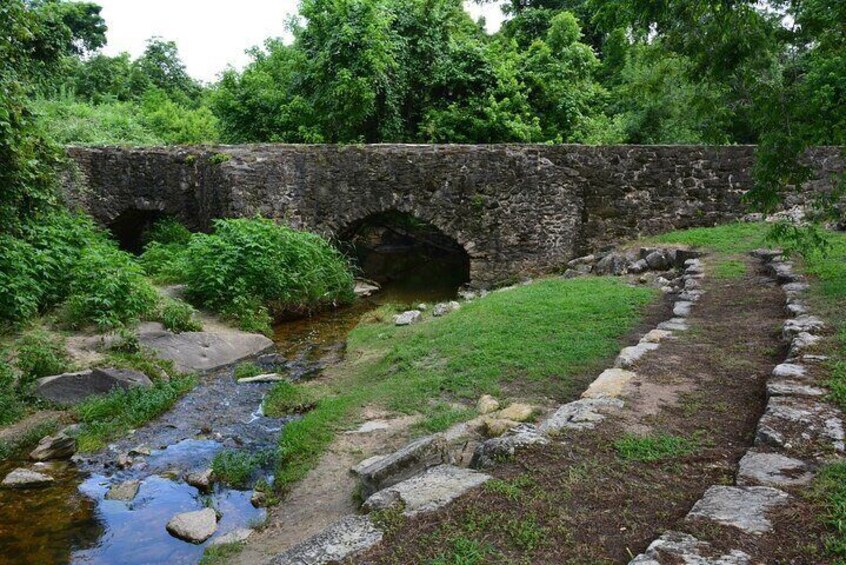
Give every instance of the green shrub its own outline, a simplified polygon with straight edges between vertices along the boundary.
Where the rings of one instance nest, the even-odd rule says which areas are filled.
[[[256,471],[273,463],[274,459],[273,450],[265,450],[254,452],[243,450],[225,450],[218,453],[213,460],[211,467],[216,479],[235,488],[244,488],[248,486]]]
[[[42,377],[54,375],[65,372],[69,369],[70,362],[64,339],[42,330],[34,330],[25,333],[17,342],[17,357],[16,364],[22,375],[21,385],[25,388],[34,380]]]
[[[250,362],[240,363],[235,369],[234,372],[234,378],[236,379],[249,378],[257,376],[263,373],[263,369],[254,363]]]
[[[165,328],[175,333],[198,331],[202,331],[203,327],[201,323],[194,318],[196,311],[193,307],[183,301],[172,299],[164,299],[160,307],[159,318]]]
[[[11,367],[5,358],[5,353],[0,352],[0,426],[6,425],[17,421],[23,413],[24,407],[16,391],[16,380],[15,375]]]
[[[39,100],[34,103],[39,122],[51,139],[62,145],[162,145],[165,140],[152,128],[147,125],[139,105],[131,102],[106,102],[99,104],[92,104],[76,101],[70,98],[53,100]]]
[[[150,243],[155,242],[163,244],[176,244],[187,245],[191,239],[192,233],[181,223],[177,220],[172,218],[164,218],[157,221],[147,230],[143,236],[145,243]]]
[[[232,303],[222,309],[221,313],[225,318],[236,321],[240,330],[247,332],[261,333],[271,338],[273,332],[272,328],[273,320],[269,312],[267,307],[262,304],[258,298],[254,297],[238,296],[233,299]]]
[[[144,314],[154,309],[158,301],[158,294],[145,277],[142,268],[126,253],[109,243],[84,249],[72,272],[72,279],[66,313],[67,321],[77,326],[93,323],[102,328],[115,328],[135,322]]]
[[[301,385],[297,385],[287,381],[280,381],[269,391],[264,400],[264,412],[271,417],[282,417],[297,413],[302,413],[311,409],[315,406],[317,398],[316,394],[309,388]]]
[[[299,311],[351,301],[353,297],[353,279],[346,258],[319,235],[297,231],[267,219],[266,218],[217,220],[213,234],[194,234],[185,255],[185,273],[188,296],[201,305],[252,322],[267,318],[258,306],[266,306],[270,314],[277,315],[287,311]]]
[[[175,243],[165,244],[154,241],[146,245],[143,252],[139,258],[140,263],[146,274],[159,283],[176,283],[181,281],[185,275],[182,261],[185,245]]]

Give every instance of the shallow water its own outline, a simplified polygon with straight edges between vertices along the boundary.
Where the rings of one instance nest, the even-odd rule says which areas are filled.
[[[222,516],[215,537],[264,520],[266,510],[254,508],[250,502],[251,492],[216,487],[214,493],[203,495],[181,479],[188,472],[207,468],[216,453],[225,448],[258,450],[273,447],[285,421],[265,417],[260,410],[261,400],[272,384],[237,385],[229,372],[204,378],[199,386],[180,400],[168,414],[78,464],[52,461],[43,467],[57,482],[48,488],[25,491],[0,490],[0,564],[110,564],[132,565],[197,563],[209,541],[196,545],[180,541],[166,532],[165,524],[174,514],[214,506]],[[369,312],[386,303],[413,305],[453,299],[459,283],[452,274],[433,268],[398,283],[387,284],[382,292],[342,309],[279,325],[274,333],[278,349],[289,362],[292,377],[313,372],[337,357],[350,330]],[[130,503],[104,499],[109,487],[128,480],[142,480],[138,496]],[[149,456],[139,456],[128,469],[118,469],[115,463],[118,454],[143,444],[153,449]],[[0,478],[16,467],[35,468],[29,460],[12,460],[0,464]]]

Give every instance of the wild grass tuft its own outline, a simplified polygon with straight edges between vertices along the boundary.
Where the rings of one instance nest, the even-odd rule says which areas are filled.
[[[216,454],[212,462],[211,468],[217,480],[235,488],[246,488],[259,470],[272,464],[274,459],[273,450],[264,450],[256,452],[245,450],[225,450]]]
[[[286,381],[282,381],[275,384],[265,397],[263,406],[266,414],[271,417],[282,417],[305,412],[312,409],[316,404],[316,399],[315,395],[310,387],[296,384]]]
[[[683,457],[694,453],[698,448],[698,442],[687,438],[664,434],[652,436],[640,436],[629,434],[614,442],[614,447],[623,460],[650,463],[668,459]]]

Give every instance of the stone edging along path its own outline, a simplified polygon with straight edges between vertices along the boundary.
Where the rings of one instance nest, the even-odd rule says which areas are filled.
[[[844,433],[840,411],[823,400],[826,391],[818,386],[820,366],[826,357],[811,353],[822,338],[826,323],[811,314],[805,296],[810,287],[804,277],[794,272],[792,264],[777,250],[757,250],[751,254],[763,261],[769,274],[782,286],[786,296],[786,311],[791,317],[784,322],[782,337],[789,345],[787,360],[773,369],[767,384],[767,406],[758,423],[753,445],[740,461],[734,486],[712,485],[688,513],[685,523],[701,522],[730,527],[738,535],[757,535],[772,531],[774,526],[768,517],[771,510],[790,504],[793,496],[785,491],[810,484],[815,475],[815,469],[833,456],[842,456],[844,449]],[[710,557],[718,553],[709,543],[681,531],[667,531],[652,543],[644,553],[634,558],[629,565],[649,565],[667,562],[741,564],[752,562],[757,557],[734,547],[720,557]]]
[[[623,408],[626,385],[638,376],[632,370],[636,362],[647,353],[658,349],[662,341],[688,329],[687,318],[703,294],[702,285],[705,270],[697,252],[685,251],[684,272],[680,280],[681,288],[673,308],[673,316],[644,335],[637,344],[621,350],[612,367],[602,372],[588,387],[580,399],[560,406],[553,414],[539,424],[520,424],[499,437],[490,439],[478,445],[470,462],[471,469],[459,467],[448,448],[449,432],[419,439],[390,455],[365,460],[353,470],[361,480],[365,501],[361,509],[370,514],[349,516],[330,526],[319,534],[274,557],[270,564],[320,564],[346,559],[379,543],[383,537],[379,512],[394,511],[409,517],[439,509],[491,478],[480,470],[512,457],[518,449],[534,445],[546,445],[565,429],[592,429],[612,412]]]

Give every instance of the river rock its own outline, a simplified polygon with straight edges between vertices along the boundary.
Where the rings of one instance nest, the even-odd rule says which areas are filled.
[[[250,536],[254,533],[254,530],[247,528],[240,528],[210,540],[209,547],[231,544],[242,543],[246,542]]]
[[[460,304],[456,301],[451,301],[449,302],[436,304],[433,309],[432,315],[436,317],[440,317],[457,310],[460,308]]]
[[[165,331],[142,332],[139,336],[139,342],[142,346],[153,350],[159,358],[173,361],[177,370],[183,372],[195,372],[206,373],[227,367],[246,359],[255,357],[273,350],[275,346],[272,340],[262,335],[235,331],[223,332],[185,332],[177,334]]]
[[[689,513],[687,518],[701,518],[713,521],[723,525],[735,527],[747,533],[754,534],[762,534],[772,530],[772,525],[767,516],[769,511],[788,502],[790,498],[788,494],[775,488],[761,486],[741,487],[719,486],[711,486]]]
[[[499,409],[500,404],[493,396],[489,395],[482,395],[478,401],[476,406],[477,412],[481,415],[488,414],[494,412]]]
[[[43,461],[57,459],[67,459],[73,456],[76,451],[77,444],[76,439],[69,436],[63,433],[60,433],[54,436],[48,436],[41,439],[38,445],[29,455],[30,459],[37,461]]]
[[[122,501],[129,502],[135,498],[140,488],[140,481],[136,480],[130,480],[111,487],[105,496],[106,500]]]
[[[408,479],[372,495],[364,502],[363,509],[368,512],[392,508],[399,504],[403,514],[410,517],[421,513],[434,511],[448,504],[468,491],[481,485],[490,479],[490,475],[450,465],[441,465],[430,469],[420,475]]]
[[[196,488],[202,492],[209,492],[213,483],[213,473],[212,469],[207,469],[188,473],[185,477],[185,481],[187,484]]]
[[[45,377],[37,380],[37,387],[36,394],[43,399],[66,406],[78,404],[90,396],[106,394],[114,390],[127,390],[134,387],[151,387],[152,383],[146,375],[137,371],[111,368],[100,368],[91,370]]]
[[[751,561],[751,556],[739,550],[733,550],[727,554],[717,556],[711,545],[685,533],[674,531],[668,531],[649,545],[646,551],[630,561],[628,565],[661,565],[665,563],[681,563],[695,565],[704,565],[708,564],[721,565],[748,565]]]
[[[372,281],[356,280],[354,287],[354,292],[357,297],[362,298],[369,297],[375,293],[380,291],[381,287],[376,283]]]
[[[421,311],[417,310],[409,310],[395,316],[394,318],[394,322],[396,326],[406,326],[415,324],[422,321],[422,315]]]
[[[215,510],[211,508],[206,508],[198,511],[182,513],[175,515],[167,524],[166,529],[173,536],[188,542],[198,544],[202,543],[212,536],[217,529],[217,516]]]
[[[383,533],[373,522],[369,516],[350,515],[342,519],[321,532],[277,556],[270,561],[270,565],[320,565],[328,563],[340,562],[357,552],[365,550],[382,541]]]
[[[23,468],[17,468],[8,474],[0,484],[0,487],[8,489],[26,489],[39,488],[48,486],[54,482],[53,478],[47,475]]]
[[[451,462],[446,440],[441,434],[435,434],[414,441],[393,453],[365,467],[359,469],[359,476],[365,497],[378,491],[393,485],[419,473],[430,467]]]

